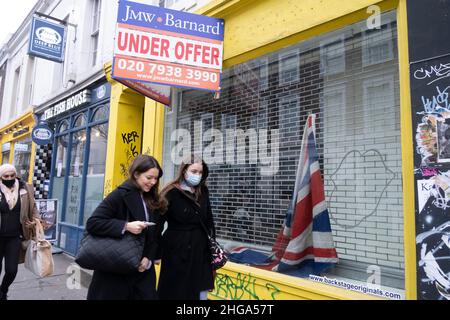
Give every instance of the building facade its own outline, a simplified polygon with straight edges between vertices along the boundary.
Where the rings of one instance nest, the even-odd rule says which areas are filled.
[[[225,19],[224,66],[221,95],[192,90],[174,90],[170,106],[157,105],[147,110],[150,101],[146,100],[144,112],[152,114],[143,123],[143,150],[155,155],[162,162],[165,171],[164,182],[169,182],[178,168],[174,162],[181,135],[190,141],[190,150],[202,154],[210,165],[209,185],[218,236],[226,248],[247,247],[269,253],[281,228],[292,197],[304,125],[308,114],[316,114],[317,145],[335,244],[340,260],[339,265],[318,277],[301,278],[259,269],[236,263],[229,263],[218,272],[215,291],[209,295],[213,299],[423,299],[418,276],[423,264],[416,254],[413,151],[408,41],[408,1],[375,1],[365,0],[348,2],[332,1],[251,1],[215,1],[193,9],[197,13]],[[111,110],[117,109],[117,116],[111,115],[110,120],[131,115],[121,108],[141,96],[129,90],[126,98],[116,99],[128,89],[112,81]],[[446,293],[436,285],[431,274],[426,275],[434,289],[433,299],[445,298]],[[108,156],[107,166],[116,168],[121,162]],[[138,118],[141,112],[133,110]],[[227,130],[235,134],[228,137]],[[115,169],[107,175],[114,176]]]
[[[172,89],[172,105],[164,106],[111,79],[111,64],[117,4],[99,0],[63,1],[39,1],[34,10],[66,22],[67,31],[65,63],[57,63],[27,56],[22,47],[21,59],[3,55],[0,61],[0,79],[14,79],[0,82],[2,101],[2,159],[14,159],[16,143],[24,151],[29,133],[23,129],[45,120],[55,132],[53,144],[46,146],[31,145],[29,173],[34,172],[36,195],[58,199],[59,228],[58,245],[69,254],[76,255],[86,221],[100,200],[126,179],[128,166],[136,155],[143,153],[155,156],[163,166],[165,184],[174,177],[180,135],[190,141],[189,150],[202,154],[210,166],[209,185],[218,238],[228,249],[246,247],[263,252],[270,252],[288,209],[295,183],[304,126],[308,115],[315,114],[317,147],[334,240],[340,261],[338,265],[319,277],[298,277],[232,263],[219,270],[211,299],[445,299],[448,295],[447,275],[430,262],[446,260],[445,253],[436,260],[433,252],[449,247],[444,226],[431,250],[423,246],[427,234],[418,237],[417,224],[424,208],[432,210],[442,200],[438,192],[433,198],[418,192],[417,186],[439,192],[434,181],[446,182],[445,177],[436,178],[441,169],[427,168],[433,155],[434,142],[417,149],[415,133],[429,133],[417,136],[424,141],[440,132],[445,144],[445,124],[428,118],[414,127],[411,109],[419,119],[446,108],[447,86],[445,51],[432,57],[444,57],[441,64],[420,66],[410,70],[410,47],[415,35],[411,0],[299,1],[290,0],[136,1],[225,19],[224,66],[220,96],[197,90]],[[430,78],[435,74],[441,74],[428,82],[440,81],[438,96],[430,97],[423,115],[420,93],[412,107],[410,81]],[[420,149],[427,166],[414,165],[415,151]],[[446,216],[446,201],[438,214]],[[425,219],[424,225],[440,227]],[[418,170],[426,174],[415,179]],[[68,103],[74,107],[62,109]]]

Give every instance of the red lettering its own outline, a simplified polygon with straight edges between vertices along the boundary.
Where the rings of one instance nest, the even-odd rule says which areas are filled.
[[[139,35],[135,35],[131,34],[129,35],[130,40],[129,45],[129,51],[135,52],[139,52],[139,41],[140,36]]]
[[[204,46],[203,48],[202,55],[202,63],[206,64],[210,63],[210,51],[211,47],[208,46]]]
[[[165,39],[161,39],[161,54],[162,58],[164,56],[168,58],[169,58],[169,55],[168,50],[170,46],[170,44],[169,40]]]
[[[159,44],[160,38],[157,38],[153,37],[152,40],[151,52],[149,53],[154,56],[158,56],[159,54],[159,50],[158,52],[159,46]]]
[[[141,54],[145,54],[149,51],[150,45],[150,40],[148,36],[142,36],[141,40],[140,51]]]
[[[218,48],[213,47],[212,50],[212,59],[211,63],[214,65],[215,65],[219,66],[220,64],[219,62],[220,52]]]
[[[193,53],[193,44],[191,43],[187,43],[186,46],[186,53],[185,60],[189,60],[190,55]]]
[[[175,55],[176,59],[180,60],[183,59],[184,53],[184,47],[182,42],[177,42],[176,46],[175,47]]]
[[[201,51],[202,47],[203,46],[195,44],[197,45],[194,45],[194,62],[198,62],[196,61],[201,59],[198,58],[201,58]]]
[[[126,48],[128,44],[128,33],[124,33],[120,31],[118,37],[118,46],[119,50],[123,51],[127,49]]]

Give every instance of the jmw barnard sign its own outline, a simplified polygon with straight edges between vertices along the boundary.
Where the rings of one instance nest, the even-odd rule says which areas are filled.
[[[119,8],[115,41],[115,50],[113,68],[113,77],[126,80],[214,91],[220,91],[220,80],[223,56],[224,21],[219,19],[126,1],[120,1]]]
[[[91,101],[91,94],[90,90],[86,89],[62,101],[46,110],[41,120],[45,121],[65,112],[75,108],[79,107],[88,103]]]

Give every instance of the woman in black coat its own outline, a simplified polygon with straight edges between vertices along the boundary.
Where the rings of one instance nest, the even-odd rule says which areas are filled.
[[[178,177],[163,190],[162,194],[168,202],[168,207],[164,218],[168,226],[162,237],[162,258],[160,276],[158,287],[158,295],[160,299],[169,300],[195,300],[206,299],[207,291],[214,289],[214,275],[211,263],[211,254],[209,250],[209,243],[205,228],[209,230],[210,234],[215,238],[215,231],[211,209],[208,190],[205,184],[208,174],[208,167],[202,160],[195,156],[191,156],[189,161],[184,161],[181,165]],[[201,225],[201,220],[205,226]]]
[[[117,188],[103,200],[88,220],[86,226],[87,232],[94,235],[113,237],[122,237],[127,232],[142,236],[146,238],[143,255],[139,269],[130,274],[123,275],[95,270],[88,292],[87,300],[149,300],[156,299],[156,280],[154,262],[159,259],[158,248],[158,235],[162,232],[161,213],[165,211],[165,201],[160,199],[157,192],[160,178],[163,173],[156,159],[150,156],[140,155],[134,161],[129,170],[130,178]],[[152,222],[156,225],[149,226],[148,222]]]

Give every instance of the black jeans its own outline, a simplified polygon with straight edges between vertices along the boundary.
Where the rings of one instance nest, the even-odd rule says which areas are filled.
[[[15,279],[17,274],[20,254],[21,240],[19,237],[0,237],[0,273],[1,275],[3,260],[5,260],[5,274],[1,284],[0,289],[3,293],[7,293],[10,286]]]

